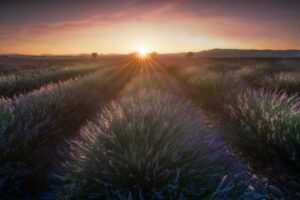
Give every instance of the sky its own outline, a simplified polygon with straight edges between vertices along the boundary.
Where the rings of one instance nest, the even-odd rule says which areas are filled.
[[[294,0],[168,0],[155,0],[151,1],[135,0],[46,0],[0,0],[0,53],[39,54],[75,54],[95,52],[107,54],[112,53],[131,53],[143,48],[149,51],[156,51],[160,53],[166,53],[192,51],[197,51],[216,48],[261,49],[300,49],[300,0]]]

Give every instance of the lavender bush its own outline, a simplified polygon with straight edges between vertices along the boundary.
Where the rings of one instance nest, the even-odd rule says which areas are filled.
[[[30,71],[25,71],[25,69],[23,73],[16,73],[5,75],[0,76],[0,96],[4,96],[9,97],[23,93],[29,92],[34,89],[37,89],[47,84],[65,80],[79,76],[89,73],[94,72],[99,69],[99,66],[95,67],[84,67],[69,69],[59,69],[51,71],[47,69]]]
[[[229,181],[226,174],[230,173],[229,160],[223,148],[214,141],[213,134],[206,129],[201,114],[196,114],[190,104],[168,93],[151,90],[144,90],[132,96],[125,96],[119,101],[113,103],[100,113],[97,119],[82,128],[80,137],[73,141],[70,157],[66,162],[67,173],[63,178],[65,185],[64,189],[58,196],[62,199],[232,199],[263,199],[262,195],[255,194],[249,198],[246,190],[240,191],[241,184],[235,184],[233,180]]]
[[[209,111],[216,112],[223,112],[224,107],[233,100],[234,96],[236,96],[241,90],[242,84],[235,76],[225,75],[217,73],[196,73],[192,78],[188,80],[188,84],[193,88],[192,92],[194,97],[198,99],[203,108]]]
[[[276,93],[264,90],[247,90],[246,92],[238,96],[235,104],[229,106],[229,108],[231,119],[231,126],[237,131],[233,131],[230,137],[233,141],[243,149],[253,153],[254,155],[262,157],[269,160],[274,160],[282,158],[299,164],[300,147],[300,123],[299,100],[298,96],[289,96],[285,93]]]
[[[300,73],[293,72],[284,72],[286,73],[281,72],[283,73],[278,73],[271,76],[269,76],[262,78],[259,82],[259,84],[261,87],[273,90],[288,92],[289,94],[299,92],[300,90]]]
[[[100,109],[104,102],[122,88],[132,75],[131,70],[127,69],[125,73],[121,71],[116,74],[116,69],[107,69],[89,76],[56,84],[52,84],[30,93],[13,99],[0,101],[0,136],[0,193],[2,198],[16,199],[34,197],[49,188],[52,182],[51,177],[53,170],[59,169],[58,164],[60,160],[60,148],[67,148],[65,140],[69,139],[74,136],[82,123]]]

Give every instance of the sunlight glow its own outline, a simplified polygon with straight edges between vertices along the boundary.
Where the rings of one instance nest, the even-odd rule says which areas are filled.
[[[141,57],[143,57],[147,56],[148,52],[148,50],[144,48],[140,48],[138,52]]]

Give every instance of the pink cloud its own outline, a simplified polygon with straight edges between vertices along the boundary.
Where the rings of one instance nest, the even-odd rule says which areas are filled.
[[[99,31],[108,29],[113,26],[120,24],[141,24],[145,27],[149,27],[161,29],[165,32],[169,32],[175,34],[179,37],[182,32],[185,37],[196,38],[204,38],[217,39],[243,43],[245,46],[258,45],[266,46],[266,43],[270,44],[270,48],[277,46],[273,43],[278,41],[278,46],[294,46],[300,43],[297,35],[300,31],[293,23],[286,23],[282,20],[273,21],[267,20],[258,20],[251,18],[228,16],[222,11],[222,7],[217,4],[210,6],[197,7],[197,12],[191,12],[182,8],[187,3],[190,3],[185,0],[167,1],[157,2],[145,7],[139,5],[140,0],[128,0],[121,9],[118,9],[100,12],[96,12],[76,18],[65,20],[60,20],[49,22],[40,22],[17,25],[10,25],[2,26],[0,30],[0,41],[3,46],[18,46],[21,44],[28,44],[28,46],[35,43],[47,43],[42,40],[44,36],[50,38],[53,42],[57,37],[62,38],[67,34],[72,35],[80,34],[81,31],[87,31],[94,28]],[[137,31],[140,28],[136,27]],[[198,47],[201,48],[201,43]]]

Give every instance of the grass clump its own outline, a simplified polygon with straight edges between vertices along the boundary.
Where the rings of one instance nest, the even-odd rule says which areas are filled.
[[[122,74],[122,78],[116,74],[116,69],[106,69],[95,74],[78,79],[51,85],[19,97],[7,100],[0,101],[0,136],[0,194],[3,199],[7,199],[33,198],[51,188],[53,181],[51,175],[55,171],[59,169],[59,162],[61,158],[61,148],[67,148],[66,141],[74,136],[78,132],[80,127],[85,121],[96,113],[107,99],[114,95],[112,93],[120,90],[129,79],[131,71]]]
[[[32,90],[37,89],[43,86],[48,84],[66,80],[90,73],[94,72],[101,67],[79,67],[72,69],[60,69],[50,71],[46,69],[42,70],[34,70],[38,72],[26,71],[25,69],[23,73],[17,73],[6,75],[0,76],[0,96],[10,97],[24,93],[26,93]]]
[[[298,164],[299,166],[300,154],[300,123],[299,100],[298,96],[289,96],[285,93],[275,93],[270,91],[262,90],[257,91],[253,90],[248,90],[244,93],[239,95],[235,103],[229,106],[231,121],[231,126],[236,130],[231,133],[231,138],[240,148],[252,153],[256,157],[258,157],[272,161],[280,159]]]
[[[237,77],[235,73],[227,72],[229,73],[213,72],[208,69],[204,69],[200,67],[189,67],[185,68],[178,68],[170,73],[179,81],[186,86],[185,90],[188,95],[192,98],[195,103],[200,105],[204,111],[206,111],[208,115],[223,112],[226,104],[230,103],[237,94],[241,91],[244,86],[243,82]]]
[[[156,91],[144,91],[129,97],[124,97],[118,102],[112,104],[93,122],[88,123],[81,131],[81,137],[72,143],[73,149],[71,153],[71,160],[66,163],[68,173],[64,176],[65,186],[64,191],[59,195],[61,199],[178,199],[182,198],[197,199],[227,199],[226,195],[232,188],[232,184],[225,184],[226,180],[222,180],[228,170],[223,157],[220,154],[223,149],[212,145],[211,136],[204,127],[199,117],[191,113],[192,108],[188,103],[181,101],[172,95]]]
[[[237,95],[240,91],[242,85],[235,76],[226,75],[217,73],[212,73],[202,72],[204,73],[199,73],[195,75],[189,80],[188,79],[188,84],[193,87],[193,92],[192,96],[198,100],[200,104],[205,110],[212,111],[213,113],[218,112],[223,112],[225,105],[229,104],[233,99],[233,97]]]
[[[260,83],[261,87],[274,90],[284,91],[290,93],[300,92],[300,73],[295,73],[297,72],[292,73],[288,72],[290,73],[281,73],[275,74],[272,76],[265,77],[261,79]]]

